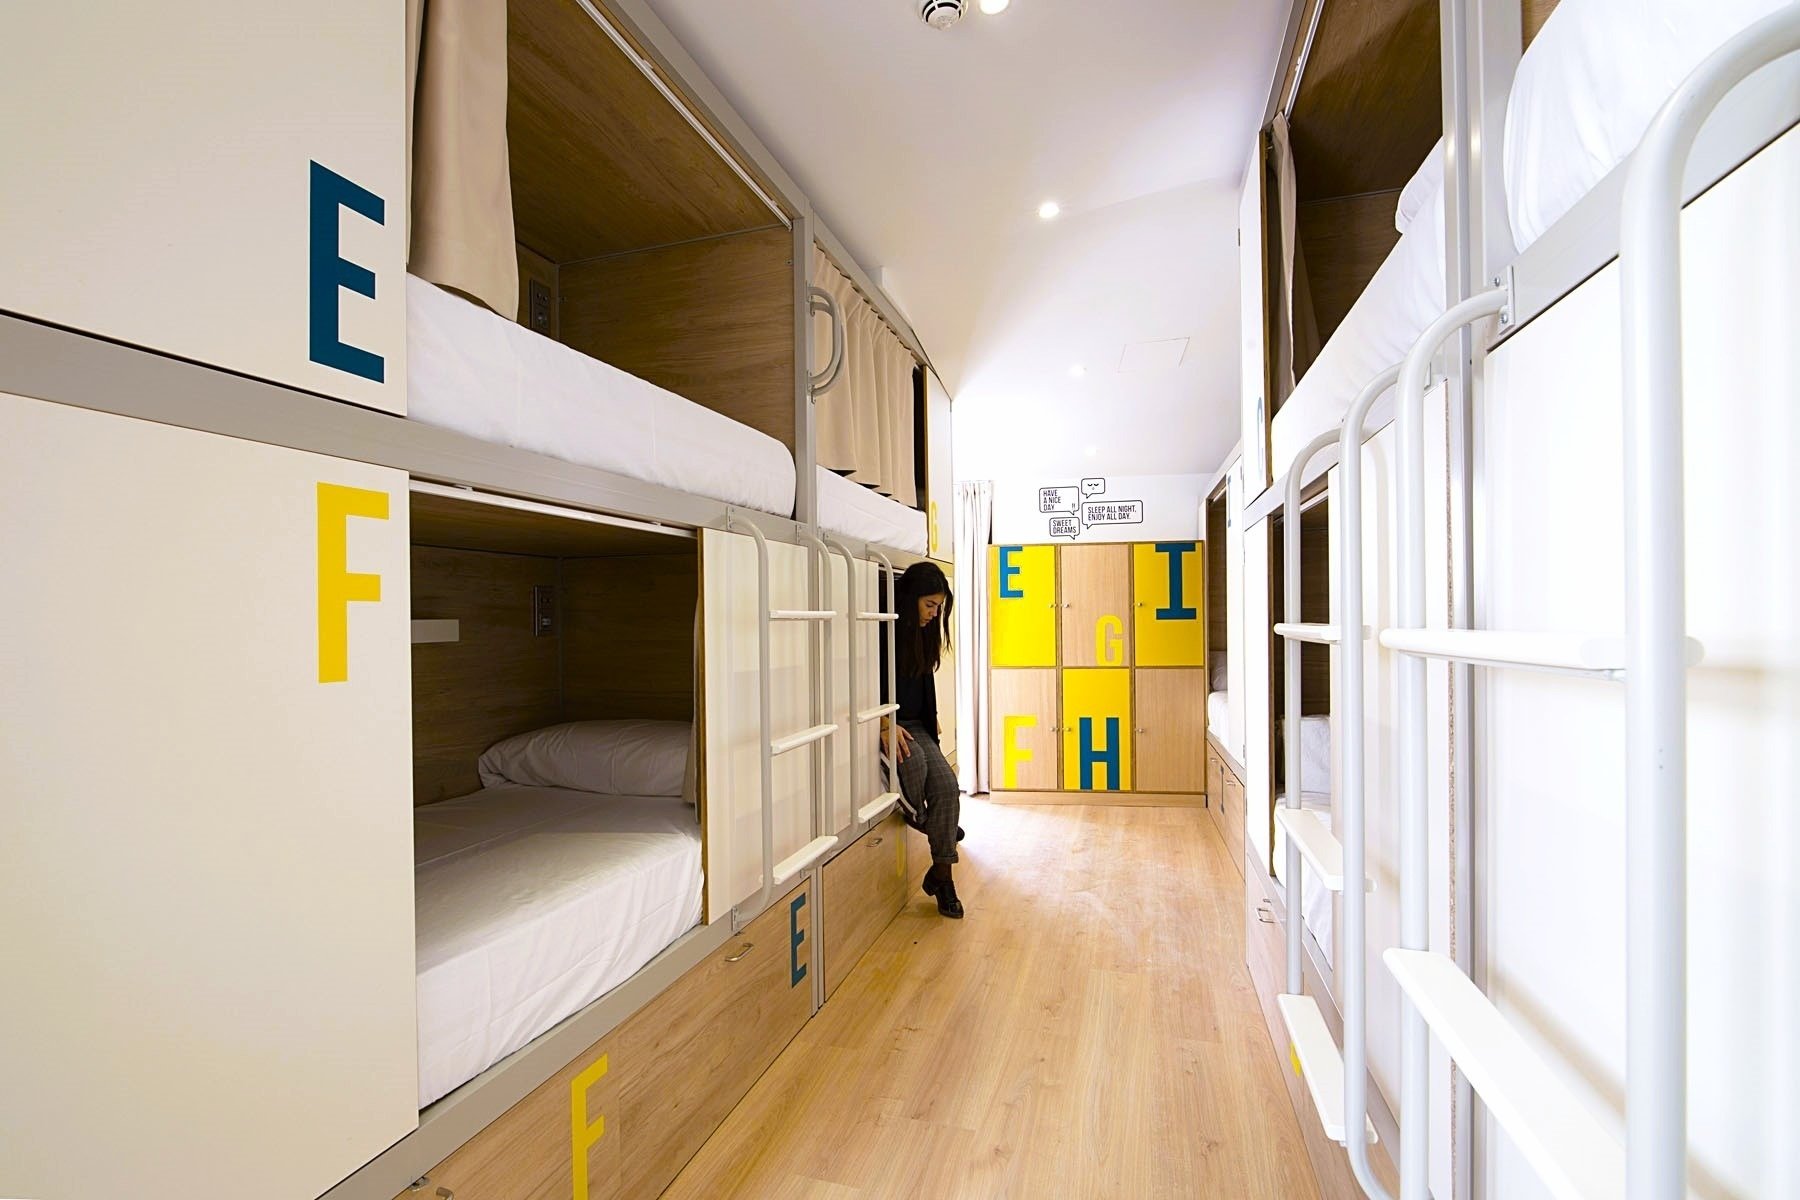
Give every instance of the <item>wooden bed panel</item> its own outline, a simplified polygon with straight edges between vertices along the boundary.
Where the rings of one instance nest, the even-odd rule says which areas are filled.
[[[562,263],[770,225],[777,219],[733,170],[573,0],[510,0],[508,7],[508,133],[517,240],[553,261]]]
[[[1404,186],[1442,132],[1439,15],[1439,0],[1330,0],[1326,5],[1292,112],[1294,149],[1300,200],[1351,196]]]
[[[1522,22],[1523,44],[1528,47],[1557,5],[1558,0],[1522,0]]]
[[[794,444],[796,343],[790,233],[779,227],[561,266],[560,329],[563,343],[766,433],[792,448]]]
[[[564,685],[562,720],[582,720],[639,717],[674,720],[694,720],[693,672],[695,648],[695,613],[698,600],[698,558],[691,545],[685,553],[643,557],[564,560],[562,596]]]
[[[1302,204],[1297,209],[1298,232],[1321,345],[1331,336],[1399,240],[1394,218],[1400,192],[1396,189]]]
[[[531,588],[557,584],[557,563],[553,559],[414,546],[412,552],[412,611],[414,618],[450,618],[460,621],[460,641],[413,647],[414,803],[428,804],[479,790],[476,762],[485,748],[503,737],[556,723],[560,716],[557,638],[532,636]]]
[[[906,845],[907,827],[897,814],[891,814],[823,868],[823,945],[826,992],[829,997],[904,906],[910,889]]]

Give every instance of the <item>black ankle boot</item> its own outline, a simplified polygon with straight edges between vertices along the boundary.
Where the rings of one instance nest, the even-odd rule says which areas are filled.
[[[922,882],[922,890],[936,900],[940,915],[953,919],[963,919],[964,908],[956,893],[952,876],[948,866],[934,865],[926,874]]]

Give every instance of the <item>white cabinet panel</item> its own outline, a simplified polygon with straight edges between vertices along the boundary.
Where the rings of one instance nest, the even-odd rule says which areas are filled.
[[[214,1197],[319,1195],[416,1125],[407,512],[405,476],[394,471],[16,397],[0,399],[0,829],[0,908],[6,915],[7,979],[0,1006],[0,1196]]]
[[[702,533],[704,640],[706,881],[708,918],[715,922],[760,889],[763,879],[759,685],[757,549],[751,537],[706,529]],[[784,620],[771,624],[771,736],[777,740],[812,726],[812,624]],[[812,839],[814,762],[822,742],[773,759],[774,862],[790,856]],[[801,611],[812,607],[808,592],[811,552],[803,547],[769,542],[771,607]]]
[[[405,320],[404,6],[396,1],[324,0],[285,6],[247,5],[229,0],[169,0],[154,4],[109,0],[78,4],[8,4],[0,14],[0,309],[387,410],[405,411]]]

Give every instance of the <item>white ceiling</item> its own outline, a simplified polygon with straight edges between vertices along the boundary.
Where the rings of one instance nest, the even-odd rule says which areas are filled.
[[[956,402],[957,476],[971,478],[1095,468],[1120,474],[1208,472],[1237,439],[1236,185],[1264,106],[1288,6],[1278,0],[1017,0],[999,16],[970,13],[946,32],[921,23],[914,0],[648,0],[802,187],[821,218],[902,306]],[[1128,343],[1189,338],[1181,366],[1119,373]],[[1063,216],[1044,223],[1035,211],[1049,197],[1061,203]]]

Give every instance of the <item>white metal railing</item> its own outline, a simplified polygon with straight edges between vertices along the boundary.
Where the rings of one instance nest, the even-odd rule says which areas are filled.
[[[894,776],[891,785],[895,790],[882,793],[872,802],[859,811],[858,818],[863,829],[883,816],[903,799],[899,791],[897,748],[899,743],[897,671],[897,629],[900,616],[897,585],[898,575],[892,562],[883,553],[871,548],[869,557],[879,564],[885,575],[888,611],[859,613],[859,620],[878,622],[883,625],[887,641],[887,694],[893,709],[887,722],[886,757]]]
[[[828,722],[777,739],[772,734],[771,659],[771,623],[776,620],[828,621],[837,615],[829,610],[772,610],[768,540],[755,521],[727,513],[725,530],[748,532],[756,545],[758,592],[758,678],[760,797],[762,836],[762,884],[749,912],[744,904],[735,905],[732,912],[733,928],[736,932],[769,905],[779,884],[797,875],[828,852],[837,842],[836,836],[816,836],[797,852],[776,863],[774,852],[773,758],[824,740],[839,727]]]

